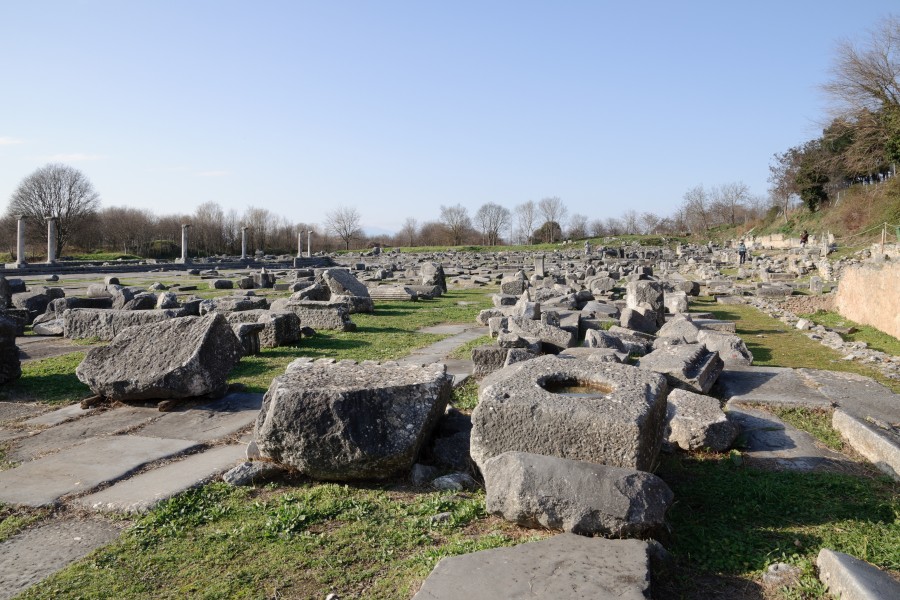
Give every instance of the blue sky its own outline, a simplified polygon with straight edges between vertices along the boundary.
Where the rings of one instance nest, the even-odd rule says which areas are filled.
[[[895,1],[615,2],[435,2],[111,1],[2,1],[0,7],[0,198],[5,203],[21,179],[46,162],[64,162],[84,171],[101,194],[103,204],[148,208],[158,213],[191,213],[201,202],[212,201],[241,212],[248,206],[264,207],[297,222],[320,222],[337,206],[357,207],[367,230],[397,231],[405,218],[437,220],[440,205],[462,204],[473,212],[486,201],[512,207],[530,199],[559,195],[570,211],[596,218],[616,216],[629,209],[670,214],[690,187],[744,181],[754,194],[765,195],[770,156],[817,135],[828,106],[818,86],[826,80],[836,44],[841,39],[859,40],[897,5]]]

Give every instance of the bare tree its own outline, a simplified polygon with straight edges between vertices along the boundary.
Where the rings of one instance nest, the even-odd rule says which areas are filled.
[[[626,232],[623,224],[621,220],[617,218],[612,217],[608,217],[605,222],[605,227],[609,235],[620,235]]]
[[[413,247],[418,231],[418,224],[415,218],[410,217],[405,220],[399,233],[401,237],[401,245],[404,241],[406,246]]]
[[[520,235],[525,243],[529,242],[533,234],[537,217],[537,209],[534,201],[530,200],[515,207],[517,225]]]
[[[600,219],[595,219],[590,222],[589,227],[590,234],[594,237],[601,237],[607,235],[607,229],[605,223]]]
[[[547,197],[540,200],[537,206],[539,211],[545,222],[544,224],[551,223],[560,224],[567,214],[567,209],[559,197]],[[554,231],[558,228],[550,226],[545,228],[549,235],[548,243],[553,243]]]
[[[643,233],[648,235],[655,233],[656,229],[659,225],[661,220],[659,216],[651,212],[645,212],[641,214],[640,219],[642,225]]]
[[[718,215],[719,221],[735,226],[737,223],[739,215],[745,212],[745,207],[750,197],[749,187],[742,182],[736,182],[721,185],[715,188],[711,192],[713,208]]]
[[[570,216],[568,227],[568,238],[573,240],[586,238],[588,233],[588,220],[587,216],[577,213]]]
[[[72,232],[78,223],[96,212],[99,205],[99,195],[85,175],[78,170],[64,164],[52,163],[40,168],[23,180],[12,194],[7,212],[10,216],[23,215],[43,224],[49,218],[57,218],[56,239],[57,255],[54,259],[59,257]]]
[[[451,245],[457,246],[461,244],[465,235],[472,225],[467,209],[460,204],[453,206],[440,206],[441,214],[440,219],[449,232],[451,239]]]
[[[900,17],[889,16],[881,22],[879,27],[871,31],[867,43],[860,48],[848,41],[842,42],[837,49],[835,62],[831,70],[832,80],[823,85],[823,89],[830,95],[840,113],[854,113],[863,108],[875,113],[886,107],[900,107]]]
[[[709,218],[709,207],[710,201],[709,196],[701,184],[685,192],[683,205],[687,219],[687,223],[691,233],[701,233],[706,231],[710,227]]]
[[[475,220],[483,235],[485,243],[490,246],[495,246],[499,244],[501,230],[508,226],[511,217],[509,209],[495,203],[486,203],[479,208],[475,215]]]
[[[361,217],[356,209],[351,207],[339,207],[326,215],[326,228],[333,233],[343,241],[345,246],[345,250],[349,250],[350,241],[363,235],[360,226]]]
[[[621,219],[626,234],[638,234],[640,230],[638,213],[635,210],[631,209],[624,212]]]

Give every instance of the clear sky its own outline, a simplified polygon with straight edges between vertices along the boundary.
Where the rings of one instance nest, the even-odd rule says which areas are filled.
[[[297,222],[320,222],[337,206],[357,207],[367,231],[396,231],[406,217],[435,221],[441,205],[461,204],[473,212],[486,201],[512,207],[527,200],[559,195],[570,211],[596,218],[616,217],[628,209],[670,214],[690,187],[744,181],[754,194],[766,195],[770,156],[819,134],[827,103],[818,86],[825,81],[839,39],[859,40],[889,12],[900,12],[896,0],[579,2],[477,1],[263,1],[0,0],[0,198],[5,204],[21,179],[46,162],[65,162],[85,172],[100,193],[104,205],[127,205],[165,213],[191,213],[201,202],[216,201],[226,208],[264,207]]]

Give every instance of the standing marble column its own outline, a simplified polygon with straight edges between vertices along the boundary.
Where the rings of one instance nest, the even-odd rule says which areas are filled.
[[[178,262],[185,264],[189,264],[190,260],[188,256],[188,229],[190,226],[190,224],[182,224],[182,247],[181,249],[182,253],[181,257]]]
[[[25,254],[25,223],[26,215],[19,215],[17,223],[17,248],[16,267],[22,267],[26,265]]]
[[[303,231],[298,232],[297,241],[298,245],[297,254],[297,258],[303,258]]]
[[[311,237],[312,231],[310,230],[311,231],[307,231],[307,256],[311,258],[312,257],[311,250]]]
[[[241,246],[242,250],[241,257],[241,261],[246,260],[247,256],[247,231],[248,227],[244,226],[241,228],[242,236],[242,244]]]
[[[57,233],[57,219],[54,217],[48,217],[47,222],[47,264],[56,264],[57,245],[57,241],[56,237]]]

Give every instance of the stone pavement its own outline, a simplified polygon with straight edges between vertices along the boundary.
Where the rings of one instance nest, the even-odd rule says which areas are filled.
[[[129,406],[83,409],[78,403],[47,412],[42,405],[34,403],[0,402],[0,441],[6,450],[6,460],[14,465],[0,472],[0,503],[33,507],[63,505],[77,509],[77,513],[136,513],[146,511],[165,499],[215,478],[245,458],[250,429],[262,404],[262,394],[233,392],[218,400],[199,404],[186,403],[169,412],[161,412],[155,407]],[[57,518],[27,529],[0,544],[0,600],[11,597],[96,548],[117,538],[121,525],[111,524],[99,516],[85,519]],[[445,362],[456,379],[462,380],[472,372],[471,361],[447,361],[446,356],[461,345],[486,333],[486,328],[466,325],[450,325],[427,328],[424,333],[451,334],[447,339],[417,351],[399,362],[422,364]],[[27,338],[22,359],[50,356],[80,349],[67,343]]]

